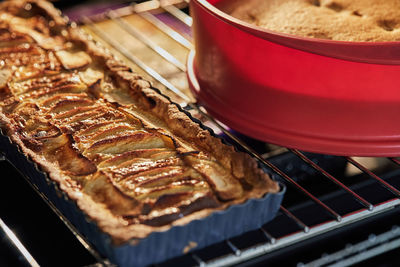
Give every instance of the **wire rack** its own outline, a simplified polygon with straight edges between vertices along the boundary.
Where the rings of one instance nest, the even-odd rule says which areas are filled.
[[[173,4],[168,1],[146,1],[139,4],[135,3],[91,16],[81,16],[78,22],[97,41],[129,61],[134,69],[154,82],[156,87],[159,87],[184,108],[201,116],[203,122],[220,132],[224,133],[233,144],[252,155],[277,178],[290,187],[288,194],[297,194],[308,200],[317,211],[313,216],[321,218],[312,223],[305,222],[303,217],[296,214],[296,208],[281,206],[279,216],[286,218],[287,224],[296,225],[289,233],[285,232],[279,235],[273,233],[267,225],[258,230],[258,234],[262,236],[262,240],[243,247],[234,239],[224,241],[228,251],[210,259],[206,259],[200,254],[193,252],[189,255],[198,266],[225,266],[240,263],[323,234],[345,226],[391,210],[400,204],[400,191],[392,184],[369,169],[360,159],[349,157],[342,158],[349,164],[360,171],[368,182],[373,182],[388,193],[386,198],[377,202],[368,199],[368,195],[362,195],[351,186],[347,186],[341,177],[336,177],[322,167],[306,153],[293,149],[279,148],[298,158],[348,197],[349,201],[357,203],[356,208],[343,212],[332,206],[332,202],[309,190],[298,180],[290,176],[281,167],[277,167],[270,159],[268,155],[261,155],[234,134],[225,126],[214,119],[201,107],[195,103],[190,95],[186,78],[185,59],[193,48],[190,27],[192,23],[191,17],[181,10],[189,1],[177,1]],[[380,235],[375,241],[379,243],[394,238],[385,248],[390,249],[400,246],[399,229],[395,228],[390,232]],[[109,265],[108,261],[101,259],[96,251],[62,215],[58,214],[88,250],[92,252],[98,260],[100,264]],[[337,258],[339,254],[329,254],[310,265],[316,264]],[[387,158],[392,165],[400,169],[400,160],[396,158]],[[355,251],[361,247],[365,249],[366,244],[361,243],[345,251]],[[372,257],[375,253],[371,253],[361,259]]]

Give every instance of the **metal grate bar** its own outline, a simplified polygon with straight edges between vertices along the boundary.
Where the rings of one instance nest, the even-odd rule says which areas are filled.
[[[400,166],[400,160],[396,158],[389,158],[390,160]]]
[[[181,21],[188,26],[191,27],[193,22],[192,18],[182,11],[176,7],[172,5],[168,5],[170,6],[162,6],[162,8],[175,17]]]
[[[265,254],[279,249],[322,234],[327,232],[361,220],[369,218],[377,214],[391,210],[395,207],[400,204],[400,199],[395,199],[390,201],[376,205],[373,213],[365,209],[348,214],[344,216],[342,222],[328,221],[319,225],[311,227],[309,233],[300,232],[296,232],[286,236],[279,237],[276,244],[266,243],[255,246],[242,251],[242,253],[240,257],[233,255],[215,259],[207,262],[208,266],[230,266]]]
[[[400,191],[394,187],[378,176],[362,165],[351,157],[346,157],[347,161],[349,162],[363,172],[367,174],[372,178],[379,182],[381,185],[387,189],[392,193],[398,198],[400,198]]]
[[[283,213],[288,217],[294,221],[295,221],[298,226],[306,233],[309,232],[309,227],[294,215],[291,212],[281,205],[280,208]]]
[[[166,24],[150,13],[148,12],[143,12],[139,13],[136,13],[144,19],[149,22],[165,34],[177,42],[181,45],[189,50],[193,49],[193,47],[192,43],[183,36]]]
[[[30,266],[34,267],[38,267],[40,266],[34,258],[29,252],[18,238],[10,228],[4,222],[0,217],[0,229],[5,235],[13,245],[16,249],[17,248],[19,252]]]
[[[369,235],[368,239],[365,240],[356,244],[349,244],[343,249],[337,252],[330,254],[325,255],[319,259],[315,260],[304,265],[305,266],[348,266],[346,263],[350,265],[361,262],[361,261],[366,259],[391,250],[400,247],[400,232],[399,226],[394,225],[391,230],[379,235],[371,234]]]
[[[167,51],[155,43],[150,39],[140,32],[133,27],[123,19],[115,12],[111,10],[110,9],[107,13],[106,11],[106,16],[130,34],[150,48],[166,60],[175,66],[179,69],[184,72],[186,71],[186,66],[177,59]]]
[[[131,61],[137,65],[147,73],[170,90],[186,101],[190,101],[189,97],[187,96],[178,89],[154,70],[145,64],[139,59],[130,53],[126,48],[115,41],[101,30],[98,26],[93,23],[88,17],[84,16],[82,20],[94,33],[117,50]]]
[[[274,237],[267,231],[262,227],[260,229],[263,233],[266,238],[268,239],[271,244],[275,244],[276,242],[276,238]]]
[[[206,264],[199,256],[194,253],[191,253],[191,257],[195,260],[200,267],[202,267],[206,266]]]
[[[372,211],[374,207],[372,204],[360,196],[341,182],[334,177],[319,166],[316,164],[302,153],[299,151],[295,149],[288,149],[305,162],[311,166],[330,180],[350,194],[361,204],[369,210]]]
[[[240,256],[241,254],[241,250],[238,248],[228,239],[227,241],[226,239],[226,242],[227,244],[236,256]]]
[[[351,257],[331,265],[329,266],[334,267],[343,267],[352,266],[365,260],[370,259],[378,255],[382,255],[384,253],[392,250],[397,249],[400,247],[400,239],[396,239],[394,240],[387,242],[389,243],[382,244],[367,251],[360,252],[359,254],[354,255]]]

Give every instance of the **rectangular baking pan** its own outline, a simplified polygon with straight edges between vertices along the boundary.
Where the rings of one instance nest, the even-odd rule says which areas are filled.
[[[258,228],[275,217],[283,198],[286,188],[281,184],[281,191],[275,194],[270,193],[259,199],[250,199],[241,204],[233,205],[222,211],[216,211],[207,217],[199,220],[194,220],[184,226],[174,226],[164,232],[153,232],[146,238],[135,244],[129,242],[121,245],[113,245],[110,236],[100,230],[94,222],[88,218],[66,194],[59,188],[58,184],[50,179],[46,173],[42,171],[38,165],[25,156],[13,142],[0,129],[0,145],[4,151],[6,158],[39,189],[72,224],[99,252],[103,256],[119,266],[146,266],[150,264],[157,263],[176,257],[195,249],[199,249],[207,246]],[[180,110],[189,115],[193,121],[199,122],[187,112]],[[210,130],[200,123],[202,128]]]

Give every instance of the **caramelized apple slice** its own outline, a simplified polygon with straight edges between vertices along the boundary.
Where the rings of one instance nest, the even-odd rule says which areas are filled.
[[[0,72],[0,89],[4,88],[7,84],[7,83],[10,79],[11,75],[12,74],[10,70],[5,68],[6,69],[1,69]]]
[[[229,200],[241,197],[243,193],[243,189],[239,181],[235,177],[216,162],[206,159],[191,155],[184,157],[184,160],[204,177],[209,183],[216,192],[219,198],[223,200]]]
[[[44,118],[40,116],[36,116],[32,115],[38,113],[36,108],[28,104],[24,109],[20,108],[18,115],[16,114],[10,115],[17,124],[16,128],[18,132],[24,139],[25,143],[32,144],[39,144],[38,140],[46,138],[56,137],[60,135],[61,133],[59,129],[50,123]]]
[[[77,176],[87,175],[96,172],[97,168],[92,162],[80,154],[73,146],[72,139],[71,135],[63,134],[59,136],[54,138],[43,139],[42,142],[44,147],[42,151],[43,151],[45,158],[51,162],[55,162],[59,165],[60,169],[72,175]]]
[[[48,97],[42,100],[40,104],[43,107],[49,107],[54,106],[54,105],[62,100],[71,100],[90,99],[87,94],[83,93],[74,94],[72,93],[61,93],[63,94],[59,94]]]
[[[15,105],[13,112],[15,114],[17,114],[22,117],[26,119],[27,119],[34,115],[37,115],[39,111],[39,107],[34,103],[30,102],[19,102],[19,103]]]
[[[139,216],[139,220],[141,223],[153,226],[161,226],[167,224],[184,216],[192,213],[199,210],[203,210],[209,208],[215,208],[220,205],[210,191],[198,191],[194,193],[192,192],[181,192],[171,193],[163,195],[152,205],[151,204],[152,209],[146,215]]]
[[[77,135],[74,137],[77,142],[79,147],[82,151],[86,149],[95,142],[105,139],[129,134],[133,133],[137,130],[136,129],[125,123],[126,124],[118,125],[114,125],[113,123],[109,123],[102,126],[98,127],[98,130],[90,135],[83,136],[81,135]],[[95,125],[91,126],[88,127],[90,127],[97,126]]]
[[[136,157],[129,160],[129,159],[125,158],[125,161],[117,165],[115,165],[117,168],[128,167],[132,165],[137,161],[140,163],[145,162],[154,162],[158,161],[161,162],[167,160],[178,160],[179,164],[181,165],[184,163],[178,158],[176,158],[177,153],[174,151],[165,149],[165,151],[160,152],[156,150],[163,150],[161,149],[154,149],[153,153],[151,154],[141,153],[141,157]],[[143,152],[145,150],[135,150]]]
[[[28,27],[27,23],[26,22],[18,21],[18,23],[15,23],[17,17],[14,17],[10,15],[9,16],[12,21],[10,25],[16,32],[23,33],[28,35],[33,39],[43,48],[49,50],[55,50],[60,48],[63,46],[62,41],[57,39],[46,36]],[[3,16],[2,19],[4,19]],[[19,17],[18,20],[20,20]],[[7,13],[2,13],[5,14]]]
[[[33,39],[28,36],[27,35],[15,32],[11,32],[10,29],[4,28],[1,29],[0,40],[0,47],[14,47],[27,43],[32,43]]]
[[[126,216],[140,214],[142,206],[138,201],[124,194],[115,187],[109,178],[105,175],[101,173],[96,173],[93,178],[89,180],[84,183],[83,192],[91,196],[94,201],[97,202],[102,203],[108,207],[114,215]]]
[[[102,109],[101,107],[93,106],[81,106],[83,107],[78,107],[71,110],[69,110],[65,112],[54,115],[54,119],[59,120],[61,120],[67,122],[73,122],[77,120],[81,120],[85,118],[99,114]]]
[[[63,73],[54,75],[38,77],[27,79],[17,82],[12,82],[10,86],[14,94],[19,95],[33,91],[38,90],[43,88],[58,87],[64,86],[70,84],[81,84],[78,77],[76,75],[68,73]]]
[[[135,133],[123,136],[113,137],[96,142],[87,149],[84,153],[85,154],[103,153],[108,154],[120,154],[125,152],[134,150],[139,149],[156,148],[171,147],[171,141],[167,137],[160,134],[154,133],[150,133],[143,131],[136,131]]]
[[[83,82],[89,87],[94,85],[95,84],[100,82],[104,77],[104,76],[103,72],[89,67],[84,71],[79,72],[79,76],[80,76],[82,82]]]
[[[77,52],[61,50],[56,52],[56,55],[59,60],[65,69],[69,70],[81,68],[88,66],[92,61],[91,57],[86,53],[83,51],[77,51]]]
[[[85,139],[95,134],[99,129],[108,125],[116,123],[115,121],[103,121],[105,122],[100,122],[96,124],[82,130],[74,134],[77,136],[81,139]]]
[[[172,158],[162,159],[154,161],[150,159],[136,158],[124,163],[123,166],[114,167],[113,169],[112,166],[109,170],[113,175],[115,177],[124,177],[136,174],[138,173],[141,174],[147,173],[147,171],[155,169],[155,170],[163,172],[165,170],[161,169],[170,165],[176,167],[184,164],[179,158],[173,157]]]
[[[120,125],[116,126],[108,128],[101,130],[99,130],[97,134],[94,135],[91,139],[91,141],[98,141],[107,138],[111,137],[115,137],[124,134],[129,134],[133,133],[136,129],[135,128],[130,126],[131,125]]]
[[[178,193],[194,193],[198,191],[206,191],[208,187],[202,186],[206,183],[196,180],[188,180],[173,182],[173,183],[162,186],[150,188],[146,188],[140,187],[135,189],[136,199],[140,200],[151,199],[158,199],[163,196],[166,195]]]
[[[92,100],[88,99],[63,99],[56,103],[50,108],[49,112],[52,113],[60,113],[68,111],[74,109],[78,107],[89,106],[94,104],[94,102]]]
[[[75,84],[69,83],[71,84],[66,84],[61,86],[43,87],[39,89],[25,93],[21,94],[23,100],[24,99],[37,99],[46,97],[50,97],[55,94],[66,93],[79,93],[86,92],[88,89],[85,84]]]
[[[179,184],[190,184],[203,187],[209,187],[207,183],[203,181],[203,179],[197,172],[190,168],[184,167],[174,166],[176,167],[168,167],[160,168],[160,171],[163,171],[163,173],[157,175],[154,170],[147,172],[147,178],[144,179],[144,176],[138,175],[137,174],[135,179],[142,180],[136,184],[143,188],[154,188],[167,185],[172,183]],[[149,174],[153,171],[153,175]]]
[[[152,189],[156,189],[158,187],[148,188],[142,187],[141,185],[146,183],[146,181],[154,181],[164,179],[163,184],[169,184],[174,181],[181,178],[183,174],[187,171],[181,166],[169,166],[167,167],[159,168],[151,170],[146,171],[142,171],[141,173],[124,178],[125,179],[112,178],[114,183],[123,191],[134,196],[147,193],[151,191]]]
[[[103,168],[115,166],[120,166],[126,162],[132,160],[132,159],[141,158],[145,159],[151,157],[153,158],[153,155],[161,153],[166,153],[171,156],[177,155],[176,154],[176,152],[172,151],[167,148],[155,148],[151,149],[142,149],[131,151],[126,152],[115,156],[105,161],[100,163],[98,166],[99,168]],[[170,156],[166,156],[165,158],[169,157]]]
[[[62,121],[61,125],[64,125],[65,129],[73,133],[78,132],[82,130],[93,126],[103,122],[109,121],[120,120],[119,114],[112,112],[104,114],[104,113],[98,110],[94,110],[89,112],[84,113],[74,116],[70,119],[66,118]],[[85,145],[85,148],[81,150],[87,149],[86,145],[91,145],[90,139],[87,139],[85,143],[81,143]],[[79,141],[79,139],[76,140]]]
[[[14,73],[13,81],[23,81],[29,79],[39,78],[45,75],[53,75],[58,74],[61,70],[61,66],[60,64],[52,53],[47,54],[43,60],[40,54],[40,50],[35,47],[28,53],[22,54],[18,60],[16,57],[6,59],[7,65],[13,65],[18,67]],[[34,62],[37,64],[30,64]]]

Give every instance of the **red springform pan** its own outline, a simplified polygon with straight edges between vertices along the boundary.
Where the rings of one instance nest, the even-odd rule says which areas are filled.
[[[400,63],[400,42],[347,42],[301,37],[271,31],[246,23],[226,14],[215,7],[220,0],[191,0],[190,4],[196,53],[192,52],[188,60],[188,74],[190,87],[198,100],[212,115],[235,130],[264,141],[300,150],[327,154],[356,156],[400,156]]]

